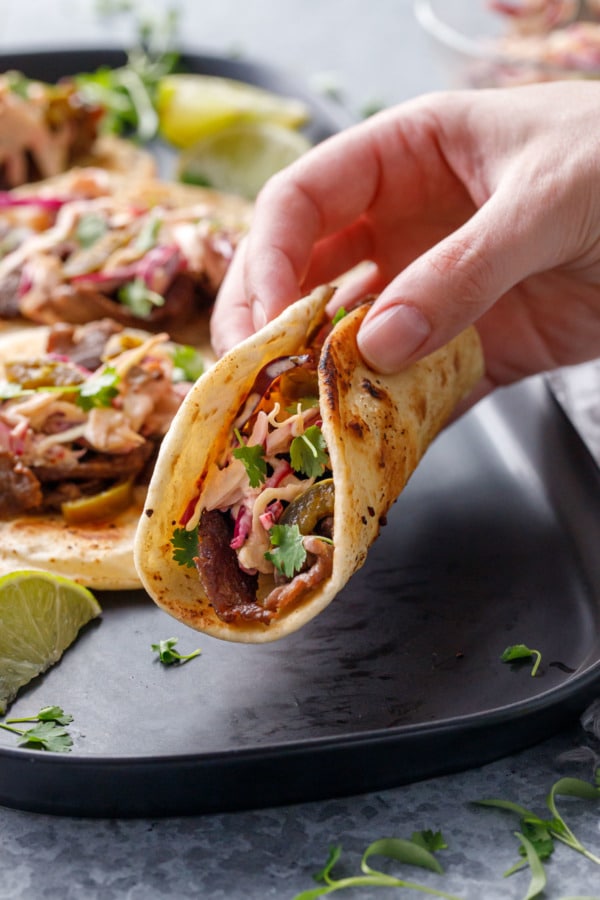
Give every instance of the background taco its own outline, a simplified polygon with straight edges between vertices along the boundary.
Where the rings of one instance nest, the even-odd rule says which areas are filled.
[[[136,537],[135,562],[144,586],[159,606],[190,626],[223,639],[253,642],[271,641],[291,633],[324,609],[362,564],[391,507],[432,440],[483,373],[482,353],[476,331],[470,328],[445,347],[396,376],[377,375],[365,366],[356,347],[356,334],[368,307],[363,305],[342,319],[320,345],[331,289],[322,288],[288,308],[279,318],[232,350],[199,380],[184,402],[161,449]],[[308,536],[332,547],[327,567],[279,604],[279,588],[302,578],[320,561],[313,547],[306,547],[306,533],[298,526],[306,552],[298,567],[281,565],[258,573],[254,597],[232,577],[231,552],[241,559],[243,573],[252,578],[257,574],[239,549],[239,494],[223,492],[221,483],[234,474],[232,462],[247,447],[258,457],[258,422],[251,419],[252,432],[241,433],[261,394],[280,392],[275,371],[281,360],[308,356],[318,351],[319,426],[324,442],[322,472],[310,484],[329,478],[333,484],[333,515],[325,530],[321,527],[332,511],[326,506],[320,523],[311,519]],[[272,562],[281,546],[281,534],[266,516],[263,525],[274,540],[267,552]],[[276,454],[268,454],[269,433],[264,439],[265,481],[273,477]],[[285,510],[293,505],[283,500],[275,523],[285,522]],[[268,417],[282,419],[269,402],[265,408]],[[225,529],[214,522],[214,510],[228,523]]]
[[[67,322],[82,323],[108,316],[125,324],[156,331],[165,329],[177,339],[207,343],[207,316],[240,237],[247,229],[252,208],[245,201],[203,188],[126,175],[92,167],[75,168],[50,179],[0,194],[0,318],[7,320],[16,317],[39,323]]]
[[[167,335],[128,329],[111,320],[106,319],[83,326],[38,327],[1,335],[0,346],[0,574],[30,567],[58,573],[94,588],[126,589],[140,586],[133,562],[133,537],[158,447],[197,372],[196,350],[171,343]]]

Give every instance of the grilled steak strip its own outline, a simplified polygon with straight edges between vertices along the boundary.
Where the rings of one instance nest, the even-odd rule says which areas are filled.
[[[194,560],[203,586],[217,614],[223,621],[230,622],[240,619],[268,622],[273,614],[264,609],[255,602],[258,580],[258,576],[249,574],[240,569],[235,551],[229,546],[233,532],[226,515],[218,510],[204,511],[198,527],[198,555]]]

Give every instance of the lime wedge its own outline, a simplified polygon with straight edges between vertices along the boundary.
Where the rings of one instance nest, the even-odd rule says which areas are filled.
[[[101,613],[101,608],[92,593],[84,587],[66,578],[39,571],[18,571],[0,578],[0,713],[4,713],[20,688],[58,661],[64,652],[75,639],[81,627]]]
[[[243,122],[232,125],[204,138],[180,154],[177,170],[179,180],[212,188],[224,192],[238,194],[250,200],[254,199],[265,182],[274,174],[295,160],[310,148],[310,142],[302,133],[271,122]]]
[[[164,77],[159,83],[156,98],[160,133],[169,142],[180,148],[189,147],[197,141],[235,122],[246,121],[269,121],[291,128],[299,127],[309,119],[308,107],[298,99],[279,95],[258,87],[232,79],[196,74],[174,74]]]

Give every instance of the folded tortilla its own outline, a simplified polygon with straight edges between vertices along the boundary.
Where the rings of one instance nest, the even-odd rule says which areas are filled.
[[[138,529],[134,550],[136,567],[146,590],[160,607],[190,627],[222,639],[247,642],[271,642],[295,631],[323,610],[363,564],[387,514],[433,439],[450,418],[460,400],[472,389],[484,370],[478,333],[472,327],[439,350],[397,375],[380,375],[367,368],[358,351],[355,337],[369,305],[362,305],[339,321],[323,343],[318,369],[321,426],[329,454],[335,494],[333,514],[333,559],[330,575],[270,617],[230,616],[228,622],[219,615],[193,567],[180,564],[174,557],[173,534],[185,520],[191,504],[201,507],[210,473],[219,464],[236,422],[262,368],[272,360],[303,352],[326,320],[325,308],[332,291],[323,287],[291,306],[276,319],[228,353],[197,382],[182,405],[161,448]]]

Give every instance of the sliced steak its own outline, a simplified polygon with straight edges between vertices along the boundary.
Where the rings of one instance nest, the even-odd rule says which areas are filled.
[[[75,363],[91,371],[95,370],[101,365],[106,343],[111,336],[121,331],[123,326],[111,318],[104,318],[97,321],[87,323],[78,327],[74,325],[61,322],[54,324],[51,328],[47,344],[48,352],[66,356]]]
[[[154,443],[149,440],[128,453],[120,454],[104,454],[91,452],[74,463],[64,464],[58,463],[51,465],[37,465],[32,468],[39,481],[45,484],[50,482],[99,480],[109,482],[136,476],[143,471],[148,460],[154,452]]]
[[[249,574],[240,569],[235,551],[230,546],[233,529],[226,515],[218,510],[205,511],[201,517],[198,529],[198,555],[194,560],[204,589],[217,615],[225,622],[232,622],[240,619],[268,622],[273,615],[256,603],[256,594],[258,583],[258,576]]]
[[[31,469],[24,465],[11,454],[5,451],[0,451],[0,519],[12,518],[21,513],[41,508],[43,503],[43,497],[40,483]]]

